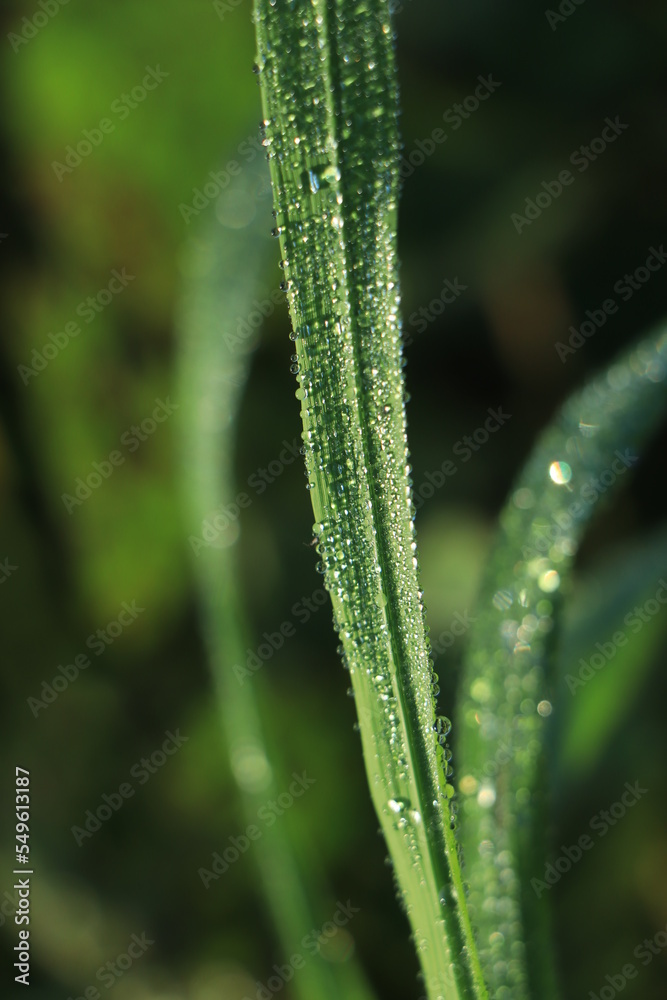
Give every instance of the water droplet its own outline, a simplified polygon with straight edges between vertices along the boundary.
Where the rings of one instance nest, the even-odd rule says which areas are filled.
[[[407,808],[409,804],[406,799],[391,799],[388,801],[388,805],[391,811],[396,814],[402,814]]]
[[[441,737],[446,738],[451,731],[451,721],[445,716],[437,716],[435,723],[435,730],[438,736]]]
[[[472,698],[477,702],[484,703],[488,701],[491,697],[491,689],[487,681],[483,678],[479,678],[473,682],[470,693]]]
[[[513,497],[515,505],[520,509],[524,510],[529,509],[535,505],[535,496],[532,490],[528,488],[521,488],[516,490]]]
[[[555,570],[552,569],[542,573],[538,579],[538,584],[541,590],[546,593],[551,593],[555,591],[559,588],[561,582],[559,573]]]
[[[478,790],[478,782],[476,778],[471,775],[465,775],[460,780],[459,787],[463,795],[472,795]]]
[[[493,605],[499,610],[505,610],[512,606],[513,600],[512,593],[508,590],[501,590],[496,592],[492,600]]]
[[[563,485],[569,483],[572,477],[572,470],[570,465],[566,462],[555,461],[550,464],[549,471],[549,475],[553,482],[559,485]]]
[[[481,787],[477,795],[477,801],[481,808],[489,808],[494,805],[496,798],[496,792],[494,786],[485,782]]]

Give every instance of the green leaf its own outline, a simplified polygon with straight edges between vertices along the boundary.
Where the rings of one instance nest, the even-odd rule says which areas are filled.
[[[612,736],[622,724],[623,717],[641,690],[665,635],[667,616],[656,594],[667,597],[667,588],[663,584],[667,562],[667,538],[663,530],[650,537],[639,551],[627,551],[617,554],[577,583],[571,600],[564,612],[561,639],[558,646],[558,696],[564,706],[559,721],[557,761],[558,780],[567,786],[585,779],[597,763]]]
[[[457,752],[463,843],[468,864],[472,916],[479,934],[480,953],[490,987],[497,998],[555,997],[555,974],[543,939],[549,923],[548,898],[532,880],[544,871],[544,796],[543,747],[554,703],[553,643],[562,598],[569,589],[573,561],[585,527],[594,514],[630,476],[639,450],[666,410],[667,337],[663,329],[634,347],[567,401],[537,444],[517,480],[501,516],[501,532],[481,588],[476,626],[465,663],[460,706]]]
[[[256,821],[258,809],[283,792],[289,780],[281,771],[280,754],[270,745],[270,736],[256,700],[253,683],[240,683],[233,666],[245,662],[247,646],[243,608],[240,604],[236,552],[239,529],[238,520],[218,531],[215,515],[237,495],[233,472],[234,428],[256,338],[239,335],[239,318],[250,314],[254,297],[262,297],[261,273],[273,247],[264,221],[269,209],[267,167],[262,163],[247,167],[231,182],[217,215],[190,242],[186,259],[186,289],[181,310],[181,354],[179,368],[179,397],[182,402],[180,431],[185,499],[188,516],[188,539],[199,592],[204,630],[228,756],[248,822]],[[323,880],[310,855],[291,842],[285,824],[274,823],[253,844],[269,908],[285,957],[298,953],[303,938],[322,924],[332,910],[324,902]],[[320,955],[311,958],[295,973],[292,988],[299,1000],[337,1000],[341,995],[356,1000],[368,1000],[372,995],[355,960],[333,966]]]
[[[406,435],[398,296],[396,241],[399,147],[392,29],[386,3],[293,2],[286,5],[257,0],[255,8],[259,71],[276,217],[299,369],[298,378],[307,469],[318,552],[356,702],[370,792],[386,838],[430,998],[486,997],[467,912],[454,832],[451,827],[445,746],[448,721],[435,722],[435,692],[418,577]]]

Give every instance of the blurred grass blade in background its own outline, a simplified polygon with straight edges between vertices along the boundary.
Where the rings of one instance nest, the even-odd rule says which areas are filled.
[[[376,0],[360,4],[297,1],[288,7],[257,0],[255,8],[259,72],[276,215],[297,357],[297,377],[317,549],[357,707],[366,769],[372,798],[385,835],[430,998],[485,997],[467,910],[449,804],[445,742],[450,723],[436,720],[434,684],[418,578],[406,436],[396,248],[399,148],[393,33],[387,5]]]
[[[538,442],[517,479],[501,517],[501,535],[492,553],[478,603],[477,620],[465,662],[457,734],[458,789],[462,805],[460,814],[473,918],[479,935],[481,957],[494,995],[517,999],[557,996],[546,936],[549,923],[548,896],[536,894],[529,882],[544,869],[545,839],[544,743],[554,705],[555,671],[551,669],[555,628],[560,625],[560,603],[568,590],[573,561],[588,521],[629,478],[639,450],[658,426],[667,408],[667,335],[663,328],[631,349],[568,400]]]
[[[218,216],[189,243],[186,259],[186,291],[181,309],[180,397],[183,402],[181,429],[182,463],[189,536],[202,611],[202,619],[230,763],[248,821],[254,820],[267,799],[276,798],[290,779],[282,772],[279,754],[267,747],[270,736],[256,700],[254,684],[240,683],[232,665],[245,662],[247,646],[235,544],[240,531],[238,518],[216,518],[221,511],[228,510],[236,494],[233,466],[237,414],[256,338],[247,336],[239,344],[238,319],[252,312],[254,298],[262,292],[261,281],[275,244],[268,238],[269,190],[267,165],[261,160],[234,178],[218,207]],[[316,865],[308,852],[296,852],[283,823],[272,823],[253,844],[274,926],[285,958],[298,952],[303,939],[331,913]],[[291,989],[300,1000],[332,1000],[344,996],[359,1000],[372,997],[353,959],[333,965],[318,952],[294,972]]]
[[[603,564],[576,582],[572,597],[564,610],[558,647],[558,704],[564,709],[556,714],[554,724],[558,729],[556,761],[558,786],[566,788],[589,777],[609,743],[622,726],[629,707],[634,703],[645,686],[664,640],[666,623],[656,611],[665,601],[656,600],[656,593],[667,601],[667,536],[663,528],[652,534],[638,551],[626,547],[604,560]]]

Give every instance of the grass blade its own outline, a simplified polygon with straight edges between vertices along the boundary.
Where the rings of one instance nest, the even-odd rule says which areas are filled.
[[[661,590],[667,564],[667,533],[663,528],[648,537],[639,551],[629,551],[624,547],[583,579],[577,579],[576,589],[564,615],[558,649],[558,696],[566,702],[567,708],[558,718],[557,782],[560,786],[570,788],[588,777],[615,736],[625,724],[625,716],[646,685],[650,671],[657,663],[667,624],[660,615],[646,623],[639,630],[632,609],[655,597],[656,590]],[[590,664],[600,656],[596,643],[601,640],[607,647],[605,654],[607,661],[594,677],[590,677]],[[624,646],[618,640],[619,630],[625,638]],[[628,614],[632,616],[628,629]]]
[[[181,427],[182,461],[194,569],[199,589],[203,624],[229,760],[248,822],[256,821],[258,808],[283,791],[290,778],[281,774],[280,756],[271,749],[254,688],[259,684],[239,684],[232,665],[244,662],[248,645],[239,598],[236,558],[237,522],[208,544],[202,544],[200,526],[236,496],[233,462],[236,417],[255,342],[238,338],[238,318],[251,312],[253,298],[261,295],[262,264],[268,263],[272,245],[264,221],[269,210],[269,188],[266,164],[249,166],[233,180],[226,195],[231,206],[238,202],[248,223],[225,229],[215,220],[190,244],[188,290],[181,309],[180,397],[183,402]],[[260,868],[264,891],[284,957],[298,953],[302,939],[330,915],[320,875],[309,856],[296,853],[283,824],[275,822],[252,847]],[[354,959],[336,967],[317,954],[296,971],[290,988],[300,1000],[335,1000],[343,995],[354,1000],[370,1000],[372,995]]]
[[[434,689],[418,577],[406,437],[396,254],[396,217],[399,153],[392,30],[386,5],[294,1],[285,7],[258,0],[255,7],[259,71],[277,222],[296,347],[304,445],[320,563],[356,700],[370,792],[384,832],[414,936],[430,998],[486,997],[467,912],[454,833],[450,826],[445,751],[437,740]],[[444,741],[449,723],[440,721],[439,733]]]
[[[539,902],[530,880],[544,870],[543,746],[554,702],[555,679],[550,664],[561,599],[569,584],[573,560],[587,523],[598,508],[626,478],[639,450],[666,411],[667,335],[663,329],[631,349],[603,373],[570,398],[541,437],[517,480],[501,518],[501,533],[481,589],[477,613],[478,621],[464,666],[457,749],[463,844],[469,864],[470,900],[489,986],[499,998],[555,997],[555,974],[536,932],[548,928],[547,895]]]

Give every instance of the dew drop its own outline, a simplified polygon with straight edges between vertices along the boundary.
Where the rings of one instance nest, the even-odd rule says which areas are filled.
[[[405,811],[408,806],[407,800],[399,798],[388,800],[388,805],[391,811],[396,814],[401,814]]]
[[[449,734],[451,730],[451,721],[445,716],[437,716],[435,724],[435,730],[439,738],[441,737],[446,738]]]
[[[549,470],[549,474],[552,481],[558,485],[563,485],[569,483],[572,477],[572,470],[570,466],[567,462],[562,462],[556,461],[551,463]]]
[[[513,600],[512,593],[508,590],[498,590],[495,594],[492,600],[493,605],[499,610],[505,610],[512,606]]]
[[[489,808],[494,805],[496,798],[496,792],[494,787],[489,784],[483,784],[480,789],[477,795],[477,801],[480,807],[485,808]]]
[[[547,593],[551,593],[555,591],[559,588],[561,582],[559,573],[555,570],[551,569],[543,573],[538,579],[538,585],[543,592]]]

